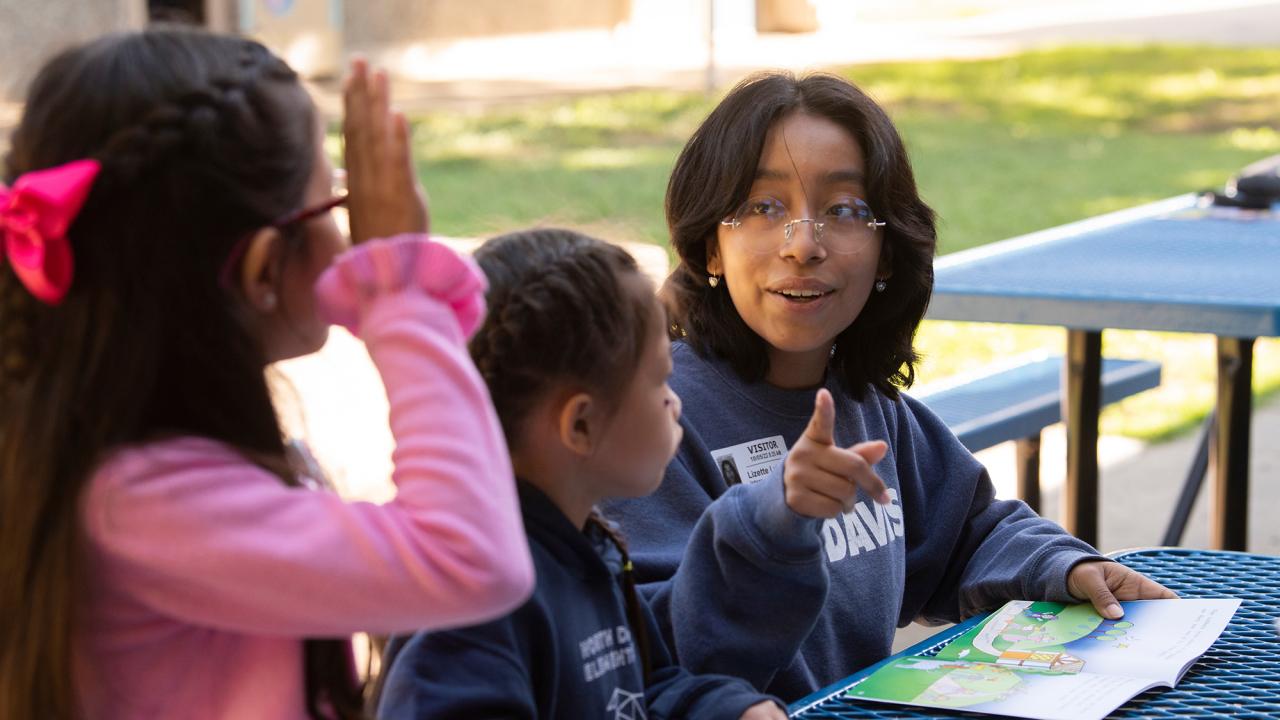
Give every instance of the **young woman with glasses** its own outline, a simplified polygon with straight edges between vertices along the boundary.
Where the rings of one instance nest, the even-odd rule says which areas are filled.
[[[671,318],[674,364],[671,386],[683,401],[683,441],[658,491],[648,497],[610,502],[605,509],[629,536],[638,574],[680,662],[694,671],[736,675],[791,702],[889,654],[895,628],[917,619],[953,621],[1013,599],[1090,600],[1107,617],[1119,617],[1115,600],[1172,596],[1171,592],[1099,554],[1017,500],[997,500],[986,471],[932,412],[900,391],[912,383],[917,356],[911,342],[930,298],[936,237],[933,211],[920,199],[902,140],[885,112],[860,89],[838,76],[771,73],[753,77],[732,90],[696,131],[679,157],[669,182],[665,212],[680,262],[662,290]],[[715,458],[732,458],[742,481],[730,487]]]

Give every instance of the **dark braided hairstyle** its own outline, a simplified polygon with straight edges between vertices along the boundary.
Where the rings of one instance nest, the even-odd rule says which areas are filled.
[[[83,537],[76,512],[81,491],[96,466],[116,447],[178,435],[203,436],[225,442],[290,485],[296,485],[264,372],[267,355],[244,300],[218,283],[219,269],[238,239],[300,206],[312,171],[316,129],[314,108],[290,67],[256,42],[184,28],[157,27],[146,31],[108,36],[64,52],[47,63],[34,80],[2,170],[6,183],[27,172],[86,158],[97,159],[103,168],[67,236],[75,254],[76,276],[64,301],[55,307],[40,304],[24,291],[6,264],[0,274],[0,578],[0,717],[75,718],[72,646],[84,584]],[[343,640],[317,639],[304,642],[307,708],[312,717],[358,717],[361,700]],[[285,235],[285,257],[305,257],[304,232]]]
[[[650,684],[652,665],[648,630],[641,607],[639,594],[636,585],[634,569],[625,540],[613,524],[607,520],[594,508],[587,521],[588,525],[598,527],[618,549],[623,563],[620,582],[622,586],[627,617],[640,662],[645,687]]]
[[[489,281],[487,318],[470,342],[471,355],[490,391],[509,446],[518,450],[531,409],[550,394],[568,386],[592,393],[613,411],[638,367],[645,344],[665,318],[655,303],[652,286],[626,250],[577,232],[560,229],[532,229],[496,237],[480,247],[474,255]],[[619,549],[623,563],[622,581],[628,619],[647,685],[650,670],[649,641],[626,545],[610,524],[593,510],[587,524],[600,527]]]

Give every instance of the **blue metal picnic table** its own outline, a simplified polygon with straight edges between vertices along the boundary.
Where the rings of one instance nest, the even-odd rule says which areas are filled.
[[[1102,330],[1109,328],[1205,333],[1217,336],[1218,371],[1215,437],[1216,463],[1210,533],[1215,548],[1246,550],[1248,490],[1248,468],[1253,344],[1257,337],[1280,336],[1280,213],[1206,207],[1196,195],[1186,195],[942,257],[935,263],[936,281],[929,319],[1064,326],[1068,334],[1064,400],[1068,442],[1065,527],[1086,541],[1097,543],[1098,507],[1097,431]]]
[[[1274,624],[1280,615],[1280,557],[1233,552],[1160,548],[1117,553],[1114,557],[1188,598],[1239,597],[1243,602],[1220,638],[1173,688],[1156,688],[1133,698],[1109,717],[1116,718],[1241,718],[1272,719],[1280,716],[1280,643]],[[979,616],[952,627],[888,659],[852,675],[791,705],[791,717],[805,720],[885,718],[972,718],[989,717],[966,712],[874,703],[852,698],[846,692],[850,687],[893,659],[914,655],[933,655],[986,616]]]

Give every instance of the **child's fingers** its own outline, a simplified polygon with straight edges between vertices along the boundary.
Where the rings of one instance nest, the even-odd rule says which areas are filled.
[[[343,139],[344,143],[344,164],[349,174],[349,189],[358,192],[362,190],[372,171],[369,165],[372,159],[368,145],[369,141],[369,95],[367,65],[362,59],[353,60],[351,72],[344,95]]]
[[[392,134],[391,125],[389,93],[387,72],[380,69],[374,72],[371,85],[370,100],[370,113],[372,117],[371,129],[383,142],[387,141]]]
[[[367,76],[367,65],[363,59],[358,58],[352,61],[350,74],[346,80],[343,91],[344,133],[349,136],[359,131],[364,124],[368,101]]]
[[[402,114],[391,112],[388,75],[384,70],[370,68],[361,62],[354,63],[344,99],[347,114],[344,129],[346,167],[348,172],[349,214],[352,240],[355,244],[374,237],[386,237],[405,232],[423,233],[428,230],[429,220],[423,196],[418,185],[411,155],[409,126]]]
[[[342,91],[345,99],[349,98],[351,94],[358,91],[357,88],[362,86],[366,82],[367,70],[367,61],[362,57],[356,57],[352,59],[349,72],[343,83]]]
[[[416,182],[416,176],[412,158],[409,124],[403,113],[397,111],[393,115],[393,136],[395,157],[399,159],[396,166],[402,175],[402,179],[411,185]]]
[[[418,231],[425,233],[429,231],[429,211],[425,193],[418,181],[416,168],[413,159],[410,125],[402,112],[394,112],[393,119],[395,142],[399,159],[396,165],[399,169],[400,185],[407,198],[413,204],[414,228]]]

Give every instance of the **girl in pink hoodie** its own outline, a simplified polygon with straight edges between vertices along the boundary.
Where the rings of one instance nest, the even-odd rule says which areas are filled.
[[[352,195],[335,197],[317,111],[290,68],[254,41],[165,28],[102,38],[58,55],[36,77],[5,163],[0,211],[0,718],[351,718],[360,713],[361,696],[351,664],[349,634],[475,624],[516,608],[532,588],[532,572],[501,428],[464,345],[483,314],[483,279],[472,264],[426,238],[427,214],[412,171],[404,119],[388,109],[386,79],[357,63],[346,90],[346,160]],[[315,351],[325,342],[329,322],[341,323],[364,340],[389,394],[397,496],[385,505],[350,502],[320,490],[287,452],[264,372],[269,363]],[[328,210],[349,200],[354,249],[348,249]]]

